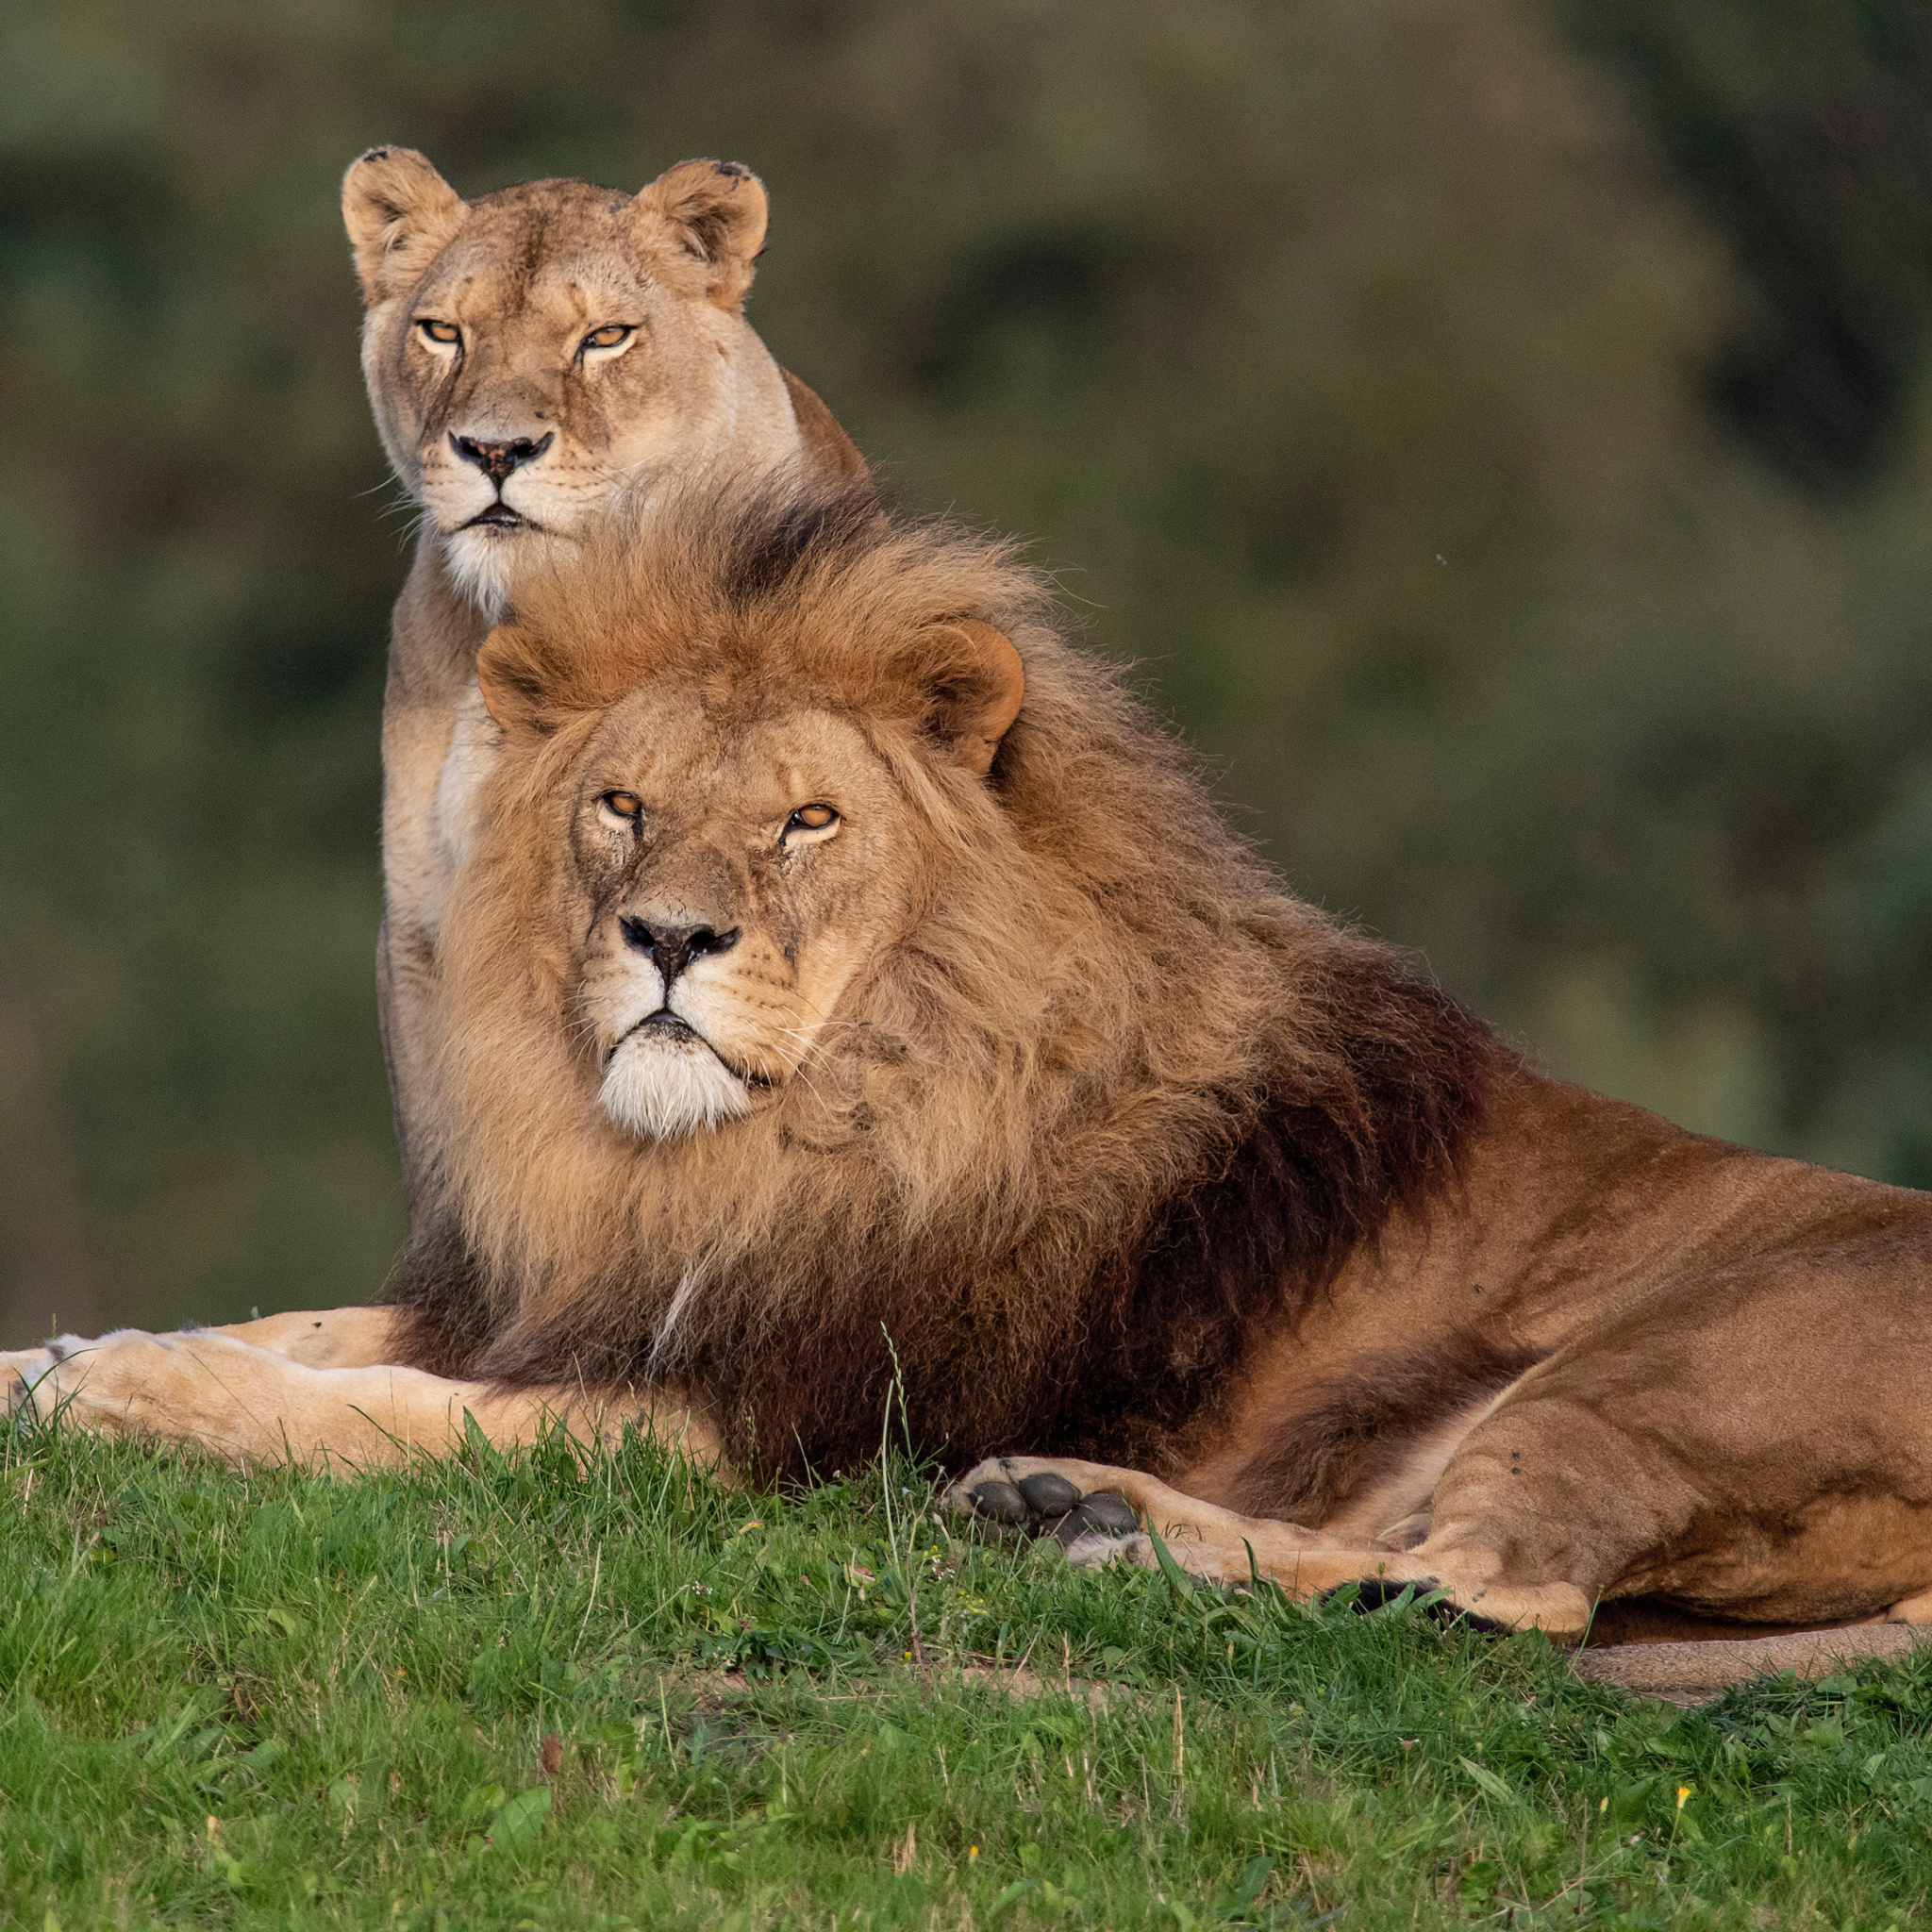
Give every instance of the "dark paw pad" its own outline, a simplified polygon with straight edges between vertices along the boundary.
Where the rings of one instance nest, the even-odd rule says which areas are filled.
[[[1034,1516],[1041,1518],[1056,1518],[1063,1516],[1081,1501],[1081,1492],[1075,1486],[1058,1474],[1043,1472],[1024,1479],[1018,1485],[1018,1491]]]
[[[976,1484],[966,1495],[974,1520],[996,1534],[1054,1538],[1068,1547],[1089,1533],[1115,1537],[1134,1534],[1141,1527],[1138,1516],[1122,1496],[1108,1491],[1083,1495],[1074,1484],[1057,1474],[1043,1472],[1012,1483],[994,1479]]]
[[[1085,1497],[1072,1513],[1083,1520],[1084,1525],[1104,1534],[1117,1536],[1137,1534],[1141,1526],[1139,1515],[1123,1497],[1111,1491],[1097,1491]]]
[[[969,1493],[974,1515],[993,1524],[1017,1527],[1026,1524],[1030,1513],[1021,1491],[1013,1485],[1003,1482],[988,1482],[977,1486]]]

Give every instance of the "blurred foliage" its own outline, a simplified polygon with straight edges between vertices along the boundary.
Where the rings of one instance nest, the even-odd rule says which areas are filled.
[[[635,187],[688,154],[743,158],[773,190],[774,225],[751,312],[780,358],[816,385],[907,498],[1035,535],[1070,599],[1214,759],[1226,793],[1298,886],[1399,940],[1563,1071],[1717,1131],[1907,1180],[1932,1181],[1932,64],[1919,0],[1201,0],[1184,10],[1131,0],[395,5],[25,2],[0,24],[0,387],[14,452],[0,485],[0,1341],[120,1318],[158,1323],[367,1297],[391,1262],[401,1220],[371,991],[381,665],[408,531],[365,415],[336,178],[374,141],[420,145],[463,192],[559,172]]]

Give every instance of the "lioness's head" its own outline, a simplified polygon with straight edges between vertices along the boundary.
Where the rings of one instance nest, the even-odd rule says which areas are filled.
[[[567,974],[586,1065],[605,1115],[631,1135],[666,1140],[734,1120],[811,1075],[848,984],[905,935],[921,911],[920,881],[939,870],[938,825],[968,813],[1020,708],[1025,681],[1019,654],[1000,628],[969,611],[897,608],[891,569],[877,572],[871,624],[846,590],[846,623],[826,634],[805,597],[759,598],[757,587],[798,528],[766,528],[694,609],[687,586],[638,574],[632,598],[605,603],[602,627],[587,638],[571,615],[582,608],[567,586],[528,587],[515,623],[492,632],[477,666],[483,697],[515,750],[540,757],[555,815],[552,885],[558,928],[574,936]],[[829,510],[858,525],[876,514],[862,495]]]
[[[490,615],[500,615],[511,566],[528,533],[573,538],[619,486],[646,490],[656,478],[726,456],[751,468],[782,461],[798,444],[781,374],[740,313],[767,226],[767,195],[757,178],[738,164],[691,160],[670,170],[636,196],[562,178],[528,183],[464,202],[420,153],[395,147],[372,149],[346,172],[342,209],[366,305],[362,362],[377,426],[394,470],[445,538],[452,573]]]

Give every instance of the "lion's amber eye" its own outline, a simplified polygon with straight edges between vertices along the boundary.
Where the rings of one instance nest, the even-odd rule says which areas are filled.
[[[436,344],[447,346],[460,343],[461,332],[458,326],[445,321],[426,318],[418,320],[418,327],[426,340]]]
[[[612,324],[602,325],[589,333],[581,341],[580,350],[615,348],[626,341],[634,332],[633,325]]]
[[[612,791],[600,795],[599,803],[606,812],[635,828],[641,820],[644,808],[641,800],[634,793],[624,791]]]
[[[796,808],[790,816],[783,830],[788,834],[794,831],[824,831],[837,824],[840,815],[834,808],[822,803],[815,803]]]

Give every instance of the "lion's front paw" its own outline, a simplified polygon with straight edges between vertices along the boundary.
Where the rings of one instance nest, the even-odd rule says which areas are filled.
[[[1075,1549],[1084,1540],[1107,1541],[1134,1536],[1142,1528],[1138,1514],[1117,1491],[1085,1488],[1054,1470],[1038,1468],[1024,1474],[1027,1465],[995,1457],[977,1466],[948,1491],[946,1507],[998,1535],[1026,1537],[1053,1536],[1084,1561],[1090,1553]]]
[[[117,1430],[132,1426],[140,1390],[117,1388],[116,1370],[127,1368],[132,1345],[153,1341],[134,1331],[121,1331],[98,1341],[68,1334],[54,1339],[42,1349],[0,1357],[0,1378],[4,1378],[8,1413],[46,1425],[58,1419],[78,1426]]]
[[[0,1352],[0,1416],[16,1417],[28,1422],[39,1419],[40,1413],[34,1391],[45,1384],[60,1358],[51,1346],[29,1350]]]

